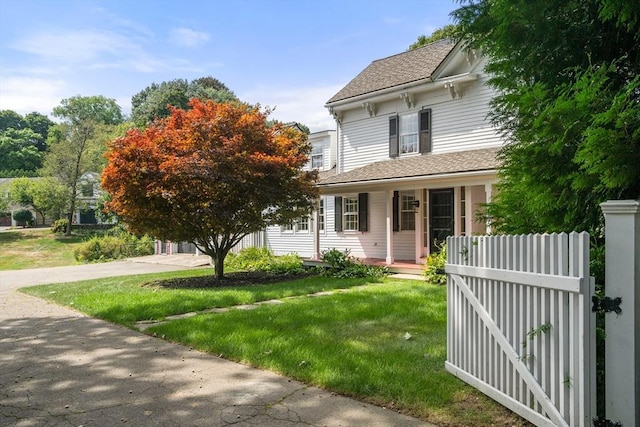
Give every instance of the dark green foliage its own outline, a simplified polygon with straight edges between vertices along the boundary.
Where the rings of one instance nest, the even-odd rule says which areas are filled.
[[[164,118],[170,115],[169,105],[181,109],[190,109],[189,102],[193,97],[202,100],[213,100],[217,102],[229,102],[238,100],[234,93],[227,88],[224,84],[217,79],[210,76],[197,79],[190,82],[185,79],[176,79],[158,84],[154,83],[132,97],[132,108],[131,119],[138,127],[144,127],[150,122],[158,118]]]
[[[425,270],[424,271],[424,275],[428,282],[434,284],[443,286],[447,284],[447,278],[444,270],[447,258],[446,242],[442,242],[438,247],[437,252],[432,253],[427,257]]]
[[[410,45],[408,50],[413,50],[439,40],[446,39],[448,38],[453,39],[457,38],[458,29],[456,25],[450,24],[438,29],[436,29],[430,36],[420,35],[417,40],[417,41]]]
[[[384,267],[370,265],[366,265],[356,258],[351,256],[349,250],[341,251],[334,248],[322,251],[321,257],[322,261],[328,265],[328,268],[322,270],[323,275],[339,278],[367,278],[382,279],[388,275],[388,269]]]
[[[24,226],[31,225],[34,221],[34,217],[31,211],[25,209],[21,209],[13,213],[13,218],[18,224],[19,225]]]
[[[305,271],[301,258],[295,254],[290,254],[282,256],[275,256],[269,249],[265,248],[250,247],[243,249],[237,253],[230,253],[225,260],[226,267],[238,271],[262,271],[277,274],[299,274]]]
[[[603,224],[599,204],[608,199],[640,197],[640,78],[640,55],[638,30],[626,24],[639,20],[640,3],[630,0],[550,1],[500,0],[496,1],[466,1],[464,6],[453,13],[461,30],[472,47],[481,49],[488,57],[487,69],[493,76],[491,83],[502,94],[492,101],[491,119],[503,132],[510,144],[504,148],[497,195],[486,210],[495,231],[515,234],[533,232],[588,231],[597,236]]]

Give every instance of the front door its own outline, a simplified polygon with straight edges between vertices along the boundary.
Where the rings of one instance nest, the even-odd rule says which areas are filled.
[[[429,233],[430,253],[435,253],[438,249],[438,245],[445,241],[446,237],[454,234],[454,191],[452,187],[448,189],[429,190]]]

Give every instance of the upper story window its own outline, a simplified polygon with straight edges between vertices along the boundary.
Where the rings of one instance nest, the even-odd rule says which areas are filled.
[[[93,197],[94,195],[94,188],[93,183],[87,183],[82,185],[81,190],[83,198],[84,197]]]
[[[400,154],[414,153],[418,152],[418,118],[417,114],[406,115],[400,116]]]
[[[323,168],[323,147],[321,146],[313,146],[312,150],[311,161],[311,165],[313,169],[319,169]]]
[[[396,115],[389,117],[389,156],[393,158],[404,155],[414,153],[427,153],[431,151],[431,109],[423,109],[418,112],[400,116]]]

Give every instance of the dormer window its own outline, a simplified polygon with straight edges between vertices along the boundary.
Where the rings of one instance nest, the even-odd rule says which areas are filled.
[[[323,151],[322,146],[314,146],[312,149],[311,161],[311,165],[313,169],[322,169],[323,167]]]

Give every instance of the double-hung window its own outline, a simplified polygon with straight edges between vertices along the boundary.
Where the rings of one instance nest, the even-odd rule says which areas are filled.
[[[417,114],[406,115],[400,116],[400,154],[418,153],[418,118]]]
[[[335,231],[339,232],[348,231],[353,231],[368,232],[368,193],[358,193],[357,195],[339,196],[335,196]]]
[[[320,198],[319,203],[318,217],[319,225],[319,230],[324,233],[325,227],[325,217],[324,202],[324,198]]]
[[[311,165],[313,169],[322,169],[323,167],[323,147],[321,146],[313,146],[312,150],[311,159]]]
[[[308,216],[304,216],[297,219],[296,224],[296,231],[299,232],[309,232],[309,227],[310,221]]]
[[[389,157],[394,158],[399,156],[417,153],[427,153],[431,152],[431,109],[425,108],[415,113],[400,115],[396,115],[389,117]]]
[[[358,197],[344,197],[344,210],[343,214],[344,218],[344,231],[354,231],[358,230]]]
[[[406,192],[404,191],[400,193],[401,197],[401,230],[415,230],[415,220],[416,216],[415,211],[415,204],[414,206],[416,200],[414,191]]]

